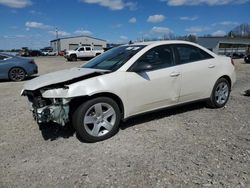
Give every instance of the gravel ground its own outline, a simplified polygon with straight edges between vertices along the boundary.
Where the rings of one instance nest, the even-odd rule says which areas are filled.
[[[242,60],[236,60],[237,80],[228,103],[226,107],[221,109],[207,109],[202,102],[177,108],[164,110],[133,118],[122,124],[120,132],[110,139],[102,142],[89,144],[80,142],[70,128],[53,125],[39,128],[34,121],[27,105],[26,98],[19,96],[24,82],[17,83],[4,81],[0,81],[0,153],[1,157],[0,170],[0,187],[230,187],[234,188],[241,187],[250,187],[250,97],[242,95],[243,91],[250,88],[250,64],[244,64]],[[39,67],[40,74],[46,73],[79,65],[84,62],[69,63],[60,57],[41,57],[35,59]]]

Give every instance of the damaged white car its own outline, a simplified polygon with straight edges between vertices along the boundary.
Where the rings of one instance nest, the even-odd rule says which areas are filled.
[[[182,41],[162,41],[158,42],[150,42],[124,45],[110,50],[86,63],[79,68],[73,68],[43,75],[26,83],[21,94],[28,97],[35,120],[39,123],[44,123],[52,121],[64,125],[68,122],[72,124],[75,129],[77,134],[83,139],[90,142],[100,141],[108,138],[115,134],[118,130],[120,121],[135,115],[158,109],[172,106],[198,100],[206,100],[210,106],[218,108],[222,107],[227,103],[231,89],[235,81],[235,72],[233,63],[231,59],[227,57],[218,56],[212,52],[196,44]]]

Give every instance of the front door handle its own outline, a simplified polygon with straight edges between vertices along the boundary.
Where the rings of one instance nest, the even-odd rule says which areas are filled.
[[[214,68],[216,66],[212,64],[211,64],[207,67],[210,68]]]
[[[173,72],[169,75],[172,77],[176,77],[180,75],[180,73],[178,72]]]

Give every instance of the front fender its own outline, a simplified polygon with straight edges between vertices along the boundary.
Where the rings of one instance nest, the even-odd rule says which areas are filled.
[[[126,92],[124,87],[122,83],[124,83],[124,78],[123,74],[118,72],[113,73],[95,77],[80,81],[77,82],[66,86],[62,88],[58,88],[41,91],[43,97],[46,98],[71,98],[83,96],[91,96],[100,93],[108,92],[106,93],[112,93],[118,96],[123,96],[125,97]]]
[[[124,117],[126,117],[127,111],[127,93],[126,89],[127,89],[126,85],[128,81],[125,80],[125,72],[115,72],[108,74],[104,74],[104,75],[91,78],[84,80],[68,85],[63,88],[58,88],[41,91],[44,98],[59,98],[72,99],[77,97],[90,96],[91,96],[102,93],[108,93],[113,94],[119,97],[123,105],[124,109]]]

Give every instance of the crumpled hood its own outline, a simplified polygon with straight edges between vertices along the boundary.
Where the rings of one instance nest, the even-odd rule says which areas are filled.
[[[31,91],[47,86],[54,84],[61,83],[77,78],[88,75],[94,73],[99,73],[110,72],[107,70],[94,69],[86,68],[71,68],[73,69],[68,69],[50,73],[43,75],[40,76],[29,81],[25,83],[23,90],[31,90]]]

